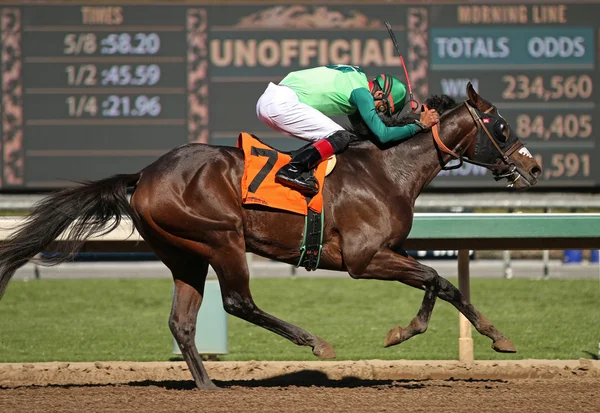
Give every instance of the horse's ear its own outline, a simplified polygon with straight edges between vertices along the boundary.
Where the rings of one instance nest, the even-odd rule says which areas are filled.
[[[475,90],[470,81],[466,88],[469,99],[470,104],[474,107],[483,112],[487,110],[491,107],[494,107],[491,103],[481,97]]]
[[[477,107],[477,106],[479,102],[479,96],[475,90],[471,82],[469,81],[466,87],[467,95],[472,104]]]

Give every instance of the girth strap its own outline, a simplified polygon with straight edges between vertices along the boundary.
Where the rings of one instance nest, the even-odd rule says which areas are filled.
[[[322,248],[323,232],[324,220],[323,213],[317,213],[309,208],[305,220],[305,229],[302,244],[300,249],[301,254],[297,267],[303,266],[306,270],[311,271],[316,270],[319,264]],[[309,202],[308,197],[306,202]]]

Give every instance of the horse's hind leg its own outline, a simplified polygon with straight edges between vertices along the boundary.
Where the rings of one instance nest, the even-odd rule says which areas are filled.
[[[160,249],[155,249],[159,257],[171,271],[174,281],[174,292],[169,322],[170,329],[180,349],[197,387],[204,390],[211,390],[217,388],[209,377],[196,347],[195,339],[197,316],[203,297],[206,278],[208,271],[208,262],[200,257],[177,249],[162,245]]]
[[[217,388],[209,378],[195,344],[195,339],[197,316],[204,293],[205,282],[208,270],[208,262],[198,260],[185,262],[186,268],[171,267],[174,280],[175,288],[169,322],[170,329],[177,342],[196,384],[199,389],[208,390]]]
[[[335,358],[335,353],[331,345],[324,340],[296,326],[275,317],[265,312],[256,306],[251,296],[249,282],[249,273],[242,239],[235,248],[231,242],[231,248],[220,250],[218,256],[212,258],[210,264],[218,275],[224,307],[226,312],[280,335],[300,346],[308,346],[312,347],[314,355],[320,358]]]

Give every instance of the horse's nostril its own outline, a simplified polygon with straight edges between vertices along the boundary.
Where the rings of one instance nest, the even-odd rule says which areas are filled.
[[[533,177],[537,179],[541,174],[541,169],[537,166],[533,166],[535,167],[531,168],[530,173]]]

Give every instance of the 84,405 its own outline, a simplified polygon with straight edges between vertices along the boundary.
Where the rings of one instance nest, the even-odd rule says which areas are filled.
[[[589,138],[592,134],[592,114],[571,114],[558,115],[549,119],[541,115],[537,115],[521,114],[516,117],[516,132],[519,137],[524,139],[533,138],[548,140],[552,138],[583,139]]]

